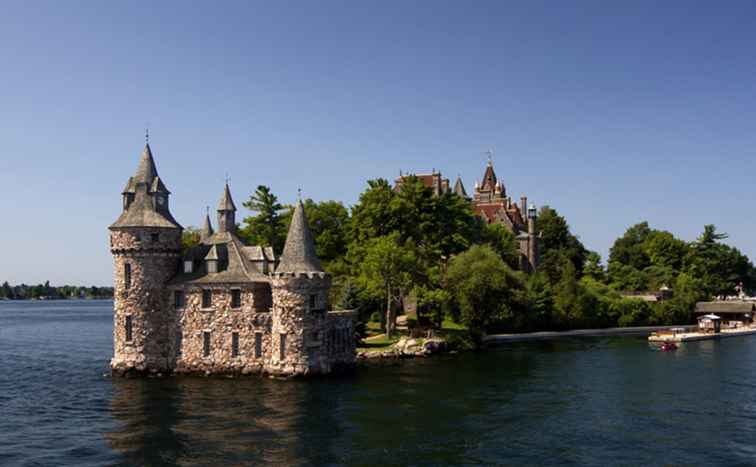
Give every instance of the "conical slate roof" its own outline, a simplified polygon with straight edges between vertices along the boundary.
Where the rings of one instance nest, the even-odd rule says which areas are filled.
[[[149,186],[152,185],[153,181],[158,175],[156,167],[149,144],[146,144],[141,156],[137,170],[134,176],[134,183],[145,183]]]
[[[200,231],[200,237],[202,241],[210,237],[214,234],[214,231],[208,214],[207,213],[202,227]]]
[[[314,241],[312,234],[310,230],[302,202],[299,200],[296,206],[293,214],[281,260],[276,270],[277,274],[278,273],[324,272],[316,253]]]
[[[232,198],[229,187],[227,182],[225,185],[224,192],[219,202],[218,211],[237,211]]]

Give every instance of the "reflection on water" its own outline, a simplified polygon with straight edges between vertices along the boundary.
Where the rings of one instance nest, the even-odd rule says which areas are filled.
[[[255,377],[234,379],[210,378],[120,379],[103,376],[111,353],[112,306],[109,302],[0,303],[0,465],[408,465],[506,464],[511,465],[753,465],[756,430],[756,337],[685,343],[675,352],[659,352],[641,338],[570,339],[509,345],[492,351],[410,361],[360,369],[353,375],[304,381],[279,381]]]
[[[110,446],[124,456],[123,464],[151,464],[210,465],[222,459],[223,463],[265,463],[283,465],[304,465],[327,455],[330,436],[318,436],[335,430],[336,420],[329,415],[339,412],[337,407],[317,408],[318,390],[309,390],[307,383],[269,380],[257,378],[232,379],[187,377],[171,379],[113,379],[112,413],[118,424],[115,430],[104,435]],[[317,446],[308,446],[302,442],[317,435]]]

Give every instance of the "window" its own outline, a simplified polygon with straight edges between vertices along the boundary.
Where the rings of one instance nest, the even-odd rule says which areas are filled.
[[[311,311],[315,309],[316,305],[316,295],[313,294],[309,296],[309,306]]]
[[[188,261],[184,261],[184,273],[192,273],[193,271],[193,261],[187,260]]]
[[[280,335],[279,346],[279,360],[283,360],[285,359],[286,349],[286,339],[287,335],[285,333],[281,333]]]
[[[231,292],[231,308],[240,308],[241,306],[241,290],[239,289],[232,289]]]
[[[125,290],[129,290],[131,287],[131,267],[130,263],[125,263],[124,266],[124,286]]]
[[[174,292],[174,304],[176,309],[184,308],[185,304],[185,296],[183,291],[179,290],[175,291]]]
[[[207,358],[210,354],[210,332],[204,332],[203,335],[203,356]]]
[[[183,335],[181,331],[177,331],[176,335],[175,336],[175,353],[177,357],[181,355],[182,351],[182,347]]]
[[[207,265],[207,272],[210,273],[217,273],[218,271],[218,261],[216,260],[208,260],[206,261]]]
[[[236,358],[239,354],[239,336],[238,332],[233,332],[232,335],[232,356]]]
[[[202,308],[210,308],[212,305],[212,290],[203,290],[202,293]]]
[[[155,243],[160,241],[160,237],[159,233],[151,233],[150,236],[151,242]]]
[[[255,333],[255,357],[259,359],[262,355],[262,333],[257,332],[259,333]]]
[[[128,342],[132,341],[133,336],[133,332],[132,315],[131,317],[130,315],[125,317],[125,340]]]

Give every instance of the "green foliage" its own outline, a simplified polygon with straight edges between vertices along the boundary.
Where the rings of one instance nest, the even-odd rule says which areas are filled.
[[[452,259],[447,273],[449,285],[459,308],[459,321],[467,327],[474,342],[479,343],[483,334],[495,324],[512,319],[518,311],[524,308],[525,301],[525,289],[521,277],[505,264],[498,254],[488,245],[477,245]]]
[[[702,234],[691,246],[690,250],[685,259],[685,269],[691,276],[700,280],[705,291],[708,295],[719,296],[734,295],[736,284],[743,283],[746,290],[752,290],[756,284],[754,284],[754,267],[747,257],[737,249],[724,244],[718,241],[728,238],[726,234],[717,234],[714,225],[706,225]]]
[[[182,253],[195,246],[200,243],[200,230],[192,226],[188,226],[182,231],[181,244]]]
[[[541,261],[540,270],[546,273],[552,283],[557,282],[561,276],[560,270],[565,259],[572,263],[577,274],[581,275],[588,252],[578,238],[571,233],[569,226],[564,217],[560,216],[557,211],[545,205],[540,211],[537,224],[541,234],[540,247],[540,255]]]
[[[482,242],[490,246],[502,259],[505,263],[513,269],[518,269],[520,266],[520,255],[515,235],[507,228],[501,224],[482,224]]]
[[[376,238],[369,241],[365,248],[363,260],[360,266],[360,272],[357,278],[358,284],[367,296],[375,300],[385,300],[386,314],[385,326],[387,334],[390,338],[395,326],[395,316],[396,312],[394,307],[413,286],[413,278],[416,274],[417,262],[414,250],[410,244],[402,244],[398,234],[394,233],[389,235]]]
[[[285,207],[277,199],[268,186],[260,185],[247,201],[243,203],[244,207],[256,213],[256,215],[244,218],[244,226],[240,229],[240,233],[250,245],[273,246],[275,254],[281,254],[286,236],[285,226],[282,221],[281,212]]]

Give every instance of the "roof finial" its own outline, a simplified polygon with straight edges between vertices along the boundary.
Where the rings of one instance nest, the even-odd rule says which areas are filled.
[[[225,181],[226,185],[228,185],[230,180],[229,174],[230,173],[226,172],[225,177]]]
[[[487,155],[488,159],[488,164],[489,166],[492,165],[492,158],[494,153],[493,149],[489,149],[484,153]]]
[[[209,216],[210,206],[208,205],[206,205],[206,215]]]
[[[298,189],[298,201],[301,202],[302,200],[302,191],[301,187],[299,188]]]
[[[146,126],[145,131],[145,140],[146,144],[149,144],[149,122]]]

